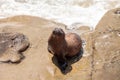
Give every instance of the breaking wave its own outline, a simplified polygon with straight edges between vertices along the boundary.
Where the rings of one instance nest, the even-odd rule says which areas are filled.
[[[0,0],[0,18],[3,18],[16,15],[29,15],[38,16],[44,18],[49,19],[66,24],[70,29],[77,27],[75,26],[69,26],[75,24],[77,24],[76,23],[82,26],[82,25],[86,26],[90,26],[91,28],[95,28],[96,25],[101,18],[105,13],[107,11],[114,8],[120,7],[120,0]]]

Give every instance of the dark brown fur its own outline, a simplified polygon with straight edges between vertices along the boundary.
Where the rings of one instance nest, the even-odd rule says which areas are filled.
[[[57,57],[58,61],[62,62],[62,63],[66,62],[66,56],[71,57],[77,54],[81,50],[82,46],[82,41],[80,37],[78,37],[80,36],[74,33],[71,33],[65,34],[63,30],[60,28],[55,28],[52,33],[50,37],[49,36],[48,45],[48,49],[53,55]]]

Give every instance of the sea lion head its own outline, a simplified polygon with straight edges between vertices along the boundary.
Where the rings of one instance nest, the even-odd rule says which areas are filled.
[[[52,32],[52,33],[48,40],[48,49],[52,54],[56,53],[57,54],[61,52],[63,47],[65,46],[66,48],[65,43],[65,35],[64,31],[60,28],[55,28]]]
[[[64,38],[65,36],[65,35],[64,31],[60,28],[55,28],[52,33],[53,37],[57,39]]]

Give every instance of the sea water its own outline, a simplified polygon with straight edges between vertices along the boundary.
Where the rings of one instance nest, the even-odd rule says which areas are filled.
[[[88,26],[92,28],[95,28],[96,25],[101,18],[108,10],[120,7],[120,0],[0,0],[0,18],[11,17],[9,16],[20,15],[31,15],[40,17],[48,19],[59,22],[63,23],[67,25],[69,29],[72,29],[76,27],[77,26],[70,26],[74,24],[79,24],[81,26]]]

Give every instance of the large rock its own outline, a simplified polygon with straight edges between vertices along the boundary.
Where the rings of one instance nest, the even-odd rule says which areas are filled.
[[[120,8],[116,9],[114,9],[107,12],[100,21],[96,27],[95,32],[93,34],[93,39],[94,45],[93,50],[94,48],[93,55],[93,80],[120,80],[120,75],[119,77],[120,73],[120,15],[119,11],[120,13]]]
[[[72,64],[72,69],[69,73],[65,75],[61,73],[60,69],[55,65],[53,64],[52,59],[52,55],[47,50],[47,42],[50,35],[52,31],[55,27],[60,27],[64,29],[65,30],[66,25],[65,25],[48,20],[43,19],[41,18],[30,16],[14,16],[16,17],[12,17],[0,20],[0,32],[9,33],[21,33],[28,37],[30,44],[29,48],[25,51],[23,53],[25,57],[19,64],[12,64],[0,63],[0,80],[22,80],[49,80],[81,80],[89,80],[91,77],[91,57],[82,57],[79,61],[74,64]]]

